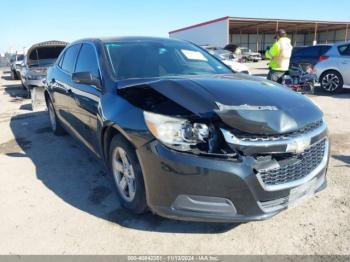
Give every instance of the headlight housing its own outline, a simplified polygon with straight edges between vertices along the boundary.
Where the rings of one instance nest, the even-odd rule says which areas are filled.
[[[160,141],[167,146],[181,151],[189,151],[194,146],[200,143],[206,142],[209,136],[209,129],[207,125],[202,123],[192,123],[186,119],[174,117],[167,116],[149,112],[144,111],[144,116],[145,122],[150,132]]]

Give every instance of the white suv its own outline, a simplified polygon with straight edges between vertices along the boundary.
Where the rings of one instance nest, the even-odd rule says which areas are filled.
[[[350,88],[350,42],[341,42],[333,45],[330,50],[323,55],[320,62],[316,64],[314,68],[322,88],[328,92],[337,92],[342,90],[342,88]]]

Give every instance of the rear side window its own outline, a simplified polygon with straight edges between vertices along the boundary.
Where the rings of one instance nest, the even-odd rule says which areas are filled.
[[[80,44],[76,44],[68,48],[65,52],[61,68],[65,71],[69,73],[72,73],[74,70],[75,62],[80,48]]]
[[[320,55],[323,55],[328,52],[331,48],[331,46],[321,46],[320,51]]]
[[[298,54],[300,56],[306,57],[317,56],[319,55],[319,48],[317,47],[307,47],[302,49],[301,49]]]
[[[330,46],[313,46],[309,47],[305,47],[297,50],[293,53],[294,56],[307,57],[315,57],[323,55],[332,47]]]
[[[89,44],[83,44],[83,45],[79,53],[79,54],[76,66],[75,72],[89,72],[91,73],[95,76],[99,76],[98,62],[97,59],[95,51],[93,46]]]
[[[343,46],[339,46],[338,49],[340,54],[346,56],[350,56],[350,45],[341,45]]]

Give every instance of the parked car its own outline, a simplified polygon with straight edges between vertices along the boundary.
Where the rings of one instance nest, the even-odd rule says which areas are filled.
[[[24,55],[19,53],[14,55],[10,58],[10,63],[11,79],[16,80],[22,79],[21,78],[21,74],[20,72],[23,64],[24,56]]]
[[[21,78],[23,86],[29,91],[34,87],[43,86],[42,81],[46,78],[46,74],[47,68],[53,64],[56,60],[61,52],[67,44],[66,42],[56,41],[48,41],[35,44],[29,48],[25,56],[21,73]]]
[[[338,92],[342,90],[342,88],[350,88],[350,42],[343,42],[332,45],[327,52],[322,55],[322,59],[315,65],[314,69],[317,76],[319,80],[321,86],[325,91],[330,92]]]
[[[246,47],[239,47],[240,49],[241,54],[243,59],[247,61],[257,62],[262,60],[261,54],[258,52],[252,52],[251,49],[250,49]]]
[[[265,48],[267,49],[262,49],[257,52],[260,53],[262,61],[263,60],[267,60],[266,55],[265,55],[267,50],[271,49],[270,48],[270,47]]]
[[[115,182],[118,195],[122,206],[136,213],[146,212],[147,208],[159,215],[177,219],[224,222],[246,221],[267,219],[301,200],[325,188],[329,148],[326,125],[321,111],[309,99],[273,82],[259,78],[233,72],[221,62],[202,49],[190,43],[174,39],[142,37],[121,37],[117,38],[79,40],[67,46],[54,65],[48,69],[45,95],[52,129],[57,135],[67,131],[79,140],[99,158],[105,162]]]
[[[214,52],[219,49],[222,49],[218,47],[213,45],[201,45],[200,47],[206,50],[210,53]]]
[[[291,62],[291,64],[297,66],[302,65],[300,66],[310,65],[314,66],[315,65],[320,61],[321,61],[326,58],[324,57],[325,53],[330,49],[332,45],[328,45],[324,44],[326,45],[319,45],[303,47],[294,47],[292,51]]]
[[[44,92],[44,84],[43,82],[46,77],[47,68],[53,64],[67,44],[66,42],[58,41],[48,41],[35,44],[29,48],[25,56],[21,72],[21,79],[23,87],[27,90],[28,94],[32,100],[32,109],[35,111],[39,109],[43,106],[45,106]]]
[[[249,74],[249,70],[247,66],[240,62],[235,57],[232,52],[229,51],[224,49],[218,48],[214,48],[216,49],[211,48],[207,49],[206,46],[202,46],[202,48],[206,49],[209,53],[213,55],[217,58],[221,60],[222,62],[228,66],[233,70],[236,72],[240,73],[244,73]]]

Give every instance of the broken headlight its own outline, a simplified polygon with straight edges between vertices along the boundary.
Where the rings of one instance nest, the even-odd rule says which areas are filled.
[[[209,129],[207,125],[202,123],[192,123],[185,119],[157,114],[145,111],[144,116],[146,124],[150,132],[160,141],[166,145],[172,148],[183,151],[187,151],[191,149],[191,147],[200,143],[206,142],[209,136]]]

